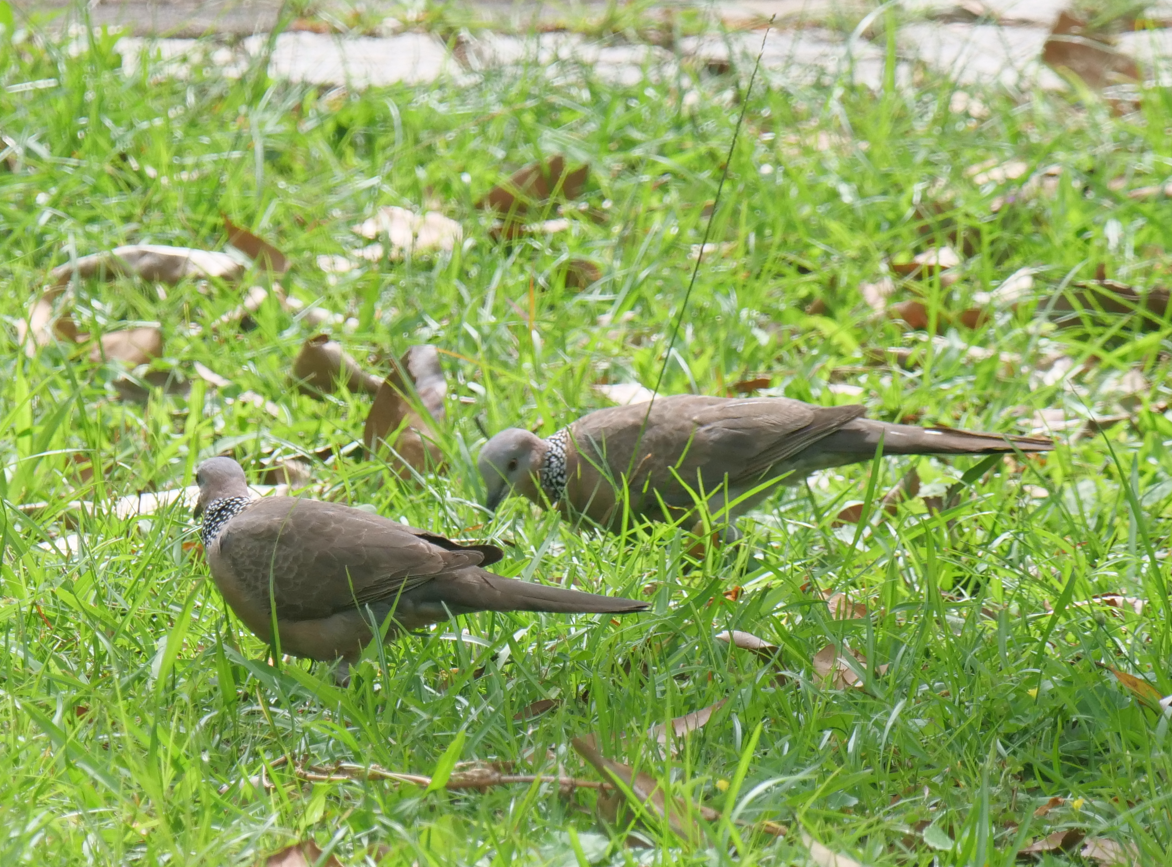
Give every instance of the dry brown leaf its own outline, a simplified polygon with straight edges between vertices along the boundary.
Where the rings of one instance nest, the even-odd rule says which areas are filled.
[[[901,320],[914,330],[925,330],[929,328],[930,320],[928,310],[922,302],[914,300],[909,300],[891,304],[887,309],[888,318]],[[943,318],[941,314],[938,318],[938,328],[944,324],[939,319]]]
[[[640,404],[650,402],[654,397],[654,393],[638,383],[621,383],[609,384],[603,383],[593,385],[594,390],[615,404],[622,406]]]
[[[300,392],[309,396],[316,397],[336,393],[340,381],[344,381],[350,392],[361,392],[372,395],[377,394],[381,385],[380,378],[361,370],[356,361],[344,351],[340,343],[331,340],[328,334],[320,334],[307,339],[294,362],[291,378]]]
[[[525,215],[534,207],[549,200],[556,195],[563,200],[574,200],[582,194],[589,171],[589,165],[585,164],[572,172],[566,173],[564,157],[560,154],[552,157],[546,163],[536,162],[526,166],[513,174],[508,181],[495,187],[475,204],[478,208],[497,211],[515,220]]]
[[[1034,818],[1042,818],[1047,815],[1050,811],[1064,804],[1066,800],[1061,797],[1055,796],[1050,798],[1047,802],[1036,809],[1033,814]]]
[[[886,310],[889,298],[895,293],[897,287],[894,281],[889,277],[883,277],[876,282],[860,284],[860,293],[868,305],[875,311],[881,313]]]
[[[1002,184],[1008,181],[1017,179],[1026,175],[1029,170],[1029,164],[1023,160],[1014,159],[1001,163],[996,158],[970,167],[963,173],[972,179],[975,184],[982,186],[988,183]]]
[[[711,242],[704,244],[695,244],[691,246],[690,257],[693,261],[702,257],[706,260],[714,256],[729,257],[737,251],[741,243],[740,241],[727,241],[725,242]]]
[[[1138,615],[1142,615],[1146,600],[1140,598],[1111,593],[1104,593],[1095,596],[1088,600],[1073,601],[1073,606],[1089,607],[1097,604],[1120,609],[1129,609]]]
[[[915,498],[918,494],[920,489],[920,479],[917,471],[913,468],[901,478],[897,484],[883,496],[879,505],[878,514],[895,515],[901,502]],[[849,523],[856,524],[861,520],[864,504],[860,503],[845,507],[837,516],[832,525],[839,526]]]
[[[842,689],[848,687],[863,687],[863,681],[834,644],[830,644],[818,652],[812,661],[814,675],[832,689]],[[867,668],[867,660],[861,652],[852,648],[845,649],[859,664],[861,668]],[[883,665],[873,669],[881,675],[888,666]]]
[[[809,833],[803,830],[802,835],[803,844],[808,848],[811,860],[819,867],[862,867],[860,862],[848,856],[833,851],[813,838]]]
[[[1121,685],[1143,703],[1158,708],[1163,697],[1158,689],[1145,679],[1141,678],[1108,665],[1099,665],[1111,672]]]
[[[710,720],[713,714],[727,703],[728,699],[723,699],[703,709],[672,719],[670,725],[662,724],[657,724],[650,729],[649,736],[661,745],[667,745],[672,742],[683,739],[692,732],[704,727]]]
[[[292,459],[279,459],[263,467],[257,476],[257,483],[261,485],[285,485],[291,488],[301,488],[312,482],[313,478],[311,467],[303,461]]]
[[[1101,90],[1109,85],[1140,80],[1140,71],[1134,59],[1118,51],[1107,34],[1093,31],[1087,22],[1064,10],[1055,22],[1043,48],[1042,61],[1055,70],[1074,75],[1094,90]]]
[[[868,614],[868,608],[862,603],[853,602],[845,593],[836,592],[829,595],[826,600],[827,605],[831,618],[837,620],[860,619],[866,618]]]
[[[353,231],[368,239],[384,238],[390,247],[385,252],[382,244],[376,244],[357,252],[360,257],[376,262],[381,261],[385,256],[395,262],[409,256],[416,256],[440,252],[449,253],[463,240],[463,230],[460,224],[438,212],[430,211],[420,215],[408,209],[395,206],[387,206],[379,209],[375,216],[354,227]]]
[[[1080,853],[1081,857],[1095,862],[1103,867],[1139,867],[1139,852],[1134,843],[1122,844],[1112,839],[1100,837],[1091,837],[1086,839],[1085,844]]]
[[[1146,331],[1160,330],[1166,327],[1165,320],[1168,314],[1169,290],[1162,288],[1141,289],[1116,281],[1102,278],[1073,284],[1076,291],[1069,290],[1053,297],[1046,305],[1060,326],[1080,325],[1087,319],[1094,321],[1105,317],[1138,316],[1140,329]]]
[[[33,357],[39,349],[53,342],[55,335],[52,327],[55,319],[55,309],[58,299],[65,294],[64,288],[57,286],[50,286],[34,301],[26,318],[17,322],[17,331],[18,343],[22,346],[27,357]],[[69,338],[68,333],[61,336],[76,342],[76,327],[73,328],[74,336]]]
[[[152,393],[157,390],[161,391],[165,394],[186,396],[190,392],[191,384],[181,371],[174,369],[148,370],[144,373],[138,374],[129,370],[110,383],[121,399],[144,404],[148,402]]]
[[[263,270],[279,275],[284,274],[289,268],[288,258],[276,247],[248,230],[233,224],[226,215],[222,215],[229,244],[249,256]]]
[[[101,336],[100,340],[91,351],[89,357],[91,362],[96,364],[106,360],[118,361],[133,367],[163,356],[163,338],[161,330],[157,327],[139,327],[124,330],[109,332]]]
[[[915,256],[908,263],[889,263],[892,271],[901,276],[917,276],[924,277],[939,274],[962,263],[961,258],[951,247],[931,247]]]
[[[269,290],[260,286],[252,286],[246,291],[241,304],[221,316],[212,323],[213,328],[228,325],[237,325],[244,330],[249,330],[255,327],[255,323],[252,318],[269,296]],[[280,286],[273,284],[273,295],[282,306],[289,310],[289,303]]]
[[[778,658],[779,650],[778,646],[747,632],[741,631],[726,631],[715,635],[716,639],[732,645],[741,649],[749,650],[767,661],[774,661]]]
[[[770,387],[772,381],[770,377],[763,376],[745,380],[739,381],[729,386],[729,392],[736,394],[747,394]]]
[[[669,828],[681,839],[694,845],[702,842],[704,833],[691,815],[698,812],[707,821],[718,821],[720,813],[701,805],[692,805],[691,810],[682,800],[669,796],[661,784],[644,771],[636,772],[631,767],[604,757],[592,742],[583,738],[575,738],[570,742],[575,751],[598,771],[603,779],[621,784],[628,791],[622,793],[629,802],[632,798],[636,803],[630,805],[635,815],[639,815],[638,807],[655,818],[666,822]],[[618,823],[625,823],[621,818]]]
[[[572,259],[565,264],[564,283],[567,288],[581,290],[586,288],[602,279],[602,272],[598,265],[588,260],[582,259]]]
[[[231,381],[219,375],[200,362],[194,362],[193,367],[197,375],[203,380],[216,388],[225,388],[231,386]]]
[[[1161,198],[1172,198],[1172,183],[1149,186],[1134,189],[1127,192],[1127,198],[1134,200],[1147,200]]]
[[[1079,845],[1087,835],[1083,829],[1069,829],[1057,831],[1019,850],[1018,856],[1041,856],[1049,853],[1070,851]]]
[[[111,251],[81,257],[75,261],[56,267],[49,274],[55,286],[66,286],[75,275],[80,279],[93,278],[110,280],[120,276],[136,276],[144,280],[174,285],[185,279],[219,279],[230,281],[238,280],[245,272],[245,267],[226,253],[162,245],[128,245],[118,247]]]
[[[401,478],[410,478],[412,469],[422,472],[442,466],[443,458],[432,421],[442,422],[445,417],[446,384],[436,348],[432,346],[412,346],[393,367],[392,373],[380,384],[364,428],[363,441],[369,451],[376,454],[384,445],[390,449],[387,460]],[[427,414],[426,418],[415,409],[415,396]]]
[[[545,713],[561,704],[560,699],[541,699],[533,702],[514,714],[513,721],[523,721],[531,719]]]
[[[274,854],[267,857],[265,861],[265,867],[314,867],[318,865],[322,867],[342,867],[338,859],[332,855],[321,861],[322,851],[311,839],[281,850]]]

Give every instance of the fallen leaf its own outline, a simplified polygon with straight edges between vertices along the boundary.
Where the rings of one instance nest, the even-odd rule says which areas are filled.
[[[348,273],[358,267],[356,263],[344,256],[322,254],[317,256],[315,261],[321,271],[327,274],[336,275]],[[381,255],[377,258],[381,260]]]
[[[225,388],[231,385],[231,381],[219,375],[206,366],[199,362],[194,362],[193,367],[197,375],[206,382],[216,388]]]
[[[1111,593],[1104,593],[1095,596],[1088,600],[1073,601],[1072,605],[1087,607],[1098,604],[1116,608],[1129,609],[1138,615],[1142,614],[1146,601],[1140,598]]]
[[[356,361],[344,351],[340,343],[331,340],[328,334],[318,334],[306,340],[294,362],[291,377],[300,392],[313,397],[320,397],[336,392],[339,381],[344,381],[350,391],[376,395],[381,385],[380,378],[361,370]]]
[[[256,326],[252,317],[270,295],[269,290],[260,286],[252,286],[245,293],[241,304],[221,316],[212,323],[213,328],[228,325],[237,325],[246,331]],[[278,301],[284,306],[286,300],[279,286],[274,285],[273,291]]]
[[[1041,856],[1049,853],[1070,851],[1080,844],[1086,836],[1086,832],[1081,829],[1068,829],[1056,831],[1045,837],[1019,850],[1018,856]]]
[[[938,274],[961,264],[961,257],[950,247],[932,247],[913,257],[911,261],[906,263],[890,263],[891,270],[902,276],[917,276],[924,277]]]
[[[698,805],[688,805],[681,800],[668,795],[663,785],[644,771],[636,772],[631,767],[604,757],[593,743],[583,738],[574,738],[571,742],[573,749],[599,772],[603,779],[616,782],[635,815],[647,814],[665,823],[681,839],[696,846],[703,840],[703,834],[692,814],[697,812],[708,821],[717,821],[720,815],[717,811]],[[620,818],[617,823],[626,824]]]
[[[249,256],[262,269],[278,275],[283,274],[288,270],[289,264],[286,256],[276,247],[247,230],[232,223],[226,215],[222,215],[229,244]]]
[[[928,330],[930,323],[930,318],[926,307],[921,301],[908,300],[891,304],[887,309],[887,314],[889,318],[903,321],[911,328],[915,330]],[[938,325],[944,324],[938,321]]]
[[[622,406],[640,404],[650,402],[654,397],[654,393],[638,383],[627,383],[607,384],[594,384],[594,390],[605,397],[613,403]]]
[[[703,709],[672,719],[669,725],[659,724],[652,727],[649,732],[649,736],[661,745],[666,745],[675,740],[681,740],[692,732],[704,727],[710,720],[713,714],[727,703],[728,699],[723,699]]]
[[[1138,316],[1140,330],[1151,331],[1165,329],[1169,303],[1169,290],[1162,288],[1141,289],[1116,281],[1102,278],[1073,284],[1076,291],[1066,290],[1038,307],[1047,309],[1060,326],[1067,327],[1106,320],[1116,322],[1118,316]]]
[[[1100,837],[1091,837],[1086,839],[1085,844],[1080,853],[1082,858],[1092,860],[1105,867],[1139,867],[1139,855],[1138,850],[1134,843],[1122,844],[1112,839]]]
[[[353,231],[367,239],[385,238],[389,246],[385,254],[391,261],[397,261],[409,256],[417,256],[439,252],[450,253],[463,241],[463,229],[459,223],[437,212],[429,211],[421,215],[402,207],[387,206],[379,209],[375,216],[354,227]],[[381,261],[384,257],[384,248],[380,245],[373,245],[364,251],[359,251],[359,255],[373,261]]]
[[[1127,81],[1132,82],[1140,80],[1140,72],[1135,60],[1118,51],[1107,34],[1094,31],[1087,21],[1076,17],[1067,11],[1061,11],[1043,47],[1042,61],[1056,71],[1069,74],[1081,79],[1086,86],[1094,90],[1101,90],[1109,85]]]
[[[119,395],[120,399],[143,404],[147,403],[153,392],[160,391],[164,394],[186,396],[190,391],[191,383],[178,369],[165,369],[161,370],[149,370],[144,373],[137,373],[133,371],[127,371],[110,383]]]
[[[546,163],[535,162],[517,171],[505,182],[495,187],[476,203],[476,207],[505,214],[512,220],[519,219],[536,206],[546,202],[559,193],[562,200],[574,200],[582,194],[589,171],[588,163],[571,172],[565,172],[565,158],[561,154],[552,156]]]
[[[878,281],[871,283],[862,283],[859,288],[864,301],[875,311],[881,313],[886,310],[889,298],[895,293],[897,288],[895,282],[889,277],[883,277]]]
[[[724,257],[732,256],[738,249],[741,243],[740,241],[728,241],[724,242],[711,242],[703,244],[695,244],[691,246],[690,257],[693,261],[702,257],[707,258],[717,255]]]
[[[392,373],[380,383],[364,427],[363,442],[370,453],[377,453],[384,445],[391,450],[387,460],[401,478],[411,477],[411,469],[421,472],[442,467],[443,455],[436,441],[437,435],[432,422],[442,422],[445,417],[446,382],[439,361],[439,355],[435,346],[412,346],[393,367]],[[415,407],[416,399],[426,414],[426,419]]]
[[[580,259],[573,259],[566,262],[564,274],[564,283],[567,288],[582,290],[602,279],[602,272],[598,265],[588,260]]]
[[[33,303],[26,318],[16,322],[18,343],[24,348],[25,355],[30,358],[36,355],[37,351],[53,342],[56,336],[52,327],[55,320],[55,310],[58,301],[65,293],[64,287],[50,285]],[[76,341],[76,328],[73,327],[73,336],[65,335],[66,339]]]
[[[737,394],[746,394],[770,387],[772,380],[768,377],[758,377],[748,380],[738,381],[729,387],[729,392]]]
[[[862,867],[860,862],[848,856],[836,853],[816,840],[807,832],[802,830],[802,843],[808,848],[811,860],[819,867]]]
[[[174,285],[185,279],[221,279],[227,281],[237,280],[245,273],[245,267],[226,253],[160,245],[129,245],[118,247],[111,251],[80,257],[75,261],[53,268],[49,275],[57,287],[65,286],[74,277],[110,280],[120,276],[136,276],[144,280]]]
[[[274,854],[267,857],[265,861],[265,867],[342,867],[341,863],[331,854],[327,859],[321,860],[322,851],[311,839],[280,850]]]
[[[717,634],[715,638],[726,643],[730,643],[737,648],[748,650],[768,661],[775,661],[779,654],[779,647],[750,633],[742,631],[727,631]]]
[[[1055,796],[1050,798],[1047,802],[1036,809],[1033,814],[1034,818],[1042,818],[1047,815],[1050,811],[1064,804],[1066,800],[1061,797]]]
[[[1127,198],[1134,200],[1148,200],[1160,198],[1172,198],[1172,183],[1167,184],[1147,186],[1131,190],[1127,192]]]
[[[864,604],[854,602],[845,594],[841,592],[834,592],[826,599],[827,607],[833,620],[863,619],[867,617],[868,609]]]
[[[558,706],[562,702],[558,699],[541,699],[533,702],[514,714],[513,721],[523,721],[531,719],[540,715]]]
[[[497,241],[511,241],[523,237],[531,237],[551,235],[566,231],[571,227],[570,219],[558,218],[532,223],[525,223],[514,220],[503,220],[494,224],[489,233],[492,238]]]
[[[920,489],[920,479],[917,471],[913,468],[901,478],[897,484],[883,496],[879,504],[878,514],[895,515],[901,502],[915,498],[918,494]],[[864,506],[861,502],[844,508],[837,516],[832,525],[839,526],[849,523],[856,524],[861,520]]]
[[[95,364],[105,361],[118,361],[132,367],[144,364],[163,355],[163,338],[161,330],[157,327],[139,327],[124,330],[109,332],[101,336],[99,343],[90,351],[89,360]]]
[[[841,654],[839,648],[830,643],[814,656],[812,663],[814,675],[832,689],[842,689],[848,687],[863,687],[863,680],[847,661],[847,657]],[[861,652],[852,648],[845,649],[863,668],[867,668],[867,660]],[[886,665],[877,667],[875,671],[880,674],[886,671]]]
[[[1158,689],[1146,680],[1108,665],[1099,665],[1112,673],[1122,686],[1130,692],[1143,703],[1157,708],[1163,696]]]
[[[308,485],[313,479],[312,471],[309,465],[302,461],[294,459],[280,459],[264,466],[257,475],[257,483],[261,485],[285,485],[291,488],[299,488]]]
[[[986,162],[972,166],[965,171],[965,175],[971,178],[976,185],[983,186],[989,183],[1001,184],[1025,176],[1029,171],[1029,164],[1022,159],[1012,159],[1003,163],[993,159]]]

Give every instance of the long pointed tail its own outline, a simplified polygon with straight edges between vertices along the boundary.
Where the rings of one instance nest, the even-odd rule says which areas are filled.
[[[525,611],[555,613],[631,613],[648,609],[647,603],[620,597],[610,597],[502,577],[483,570],[473,568],[429,582],[414,592],[426,591],[432,602],[441,603],[454,613],[471,613],[477,611]]]
[[[1043,452],[1053,450],[1054,442],[1047,438],[968,431],[945,428],[928,428],[863,419],[857,419],[817,443],[822,451],[863,457],[873,455],[882,436],[884,455],[942,455],[1011,453],[1015,451],[1030,452]]]

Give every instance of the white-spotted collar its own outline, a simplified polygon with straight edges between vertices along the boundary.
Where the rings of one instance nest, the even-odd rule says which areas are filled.
[[[540,480],[542,489],[551,504],[556,504],[564,495],[568,477],[567,468],[567,449],[569,442],[569,428],[563,428],[545,440],[547,448],[540,470]]]
[[[203,520],[200,532],[200,536],[205,549],[215,540],[226,523],[245,509],[251,501],[249,497],[230,497],[215,499],[205,507],[203,514]]]

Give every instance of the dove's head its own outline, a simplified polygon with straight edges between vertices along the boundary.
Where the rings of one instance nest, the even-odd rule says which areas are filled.
[[[196,481],[200,489],[198,501],[195,512],[196,517],[200,516],[209,504],[217,500],[242,497],[246,499],[250,496],[244,471],[235,460],[225,457],[215,457],[202,462],[196,470]]]
[[[540,485],[540,474],[547,447],[546,442],[531,432],[523,429],[512,428],[503,431],[491,438],[481,450],[478,461],[478,467],[487,488],[486,505],[493,512],[507,496],[515,492],[541,504]]]

